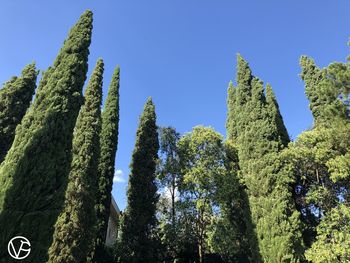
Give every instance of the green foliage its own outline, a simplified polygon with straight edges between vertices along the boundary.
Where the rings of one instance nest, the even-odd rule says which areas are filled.
[[[119,65],[115,70],[110,84],[108,94],[102,114],[102,127],[100,139],[101,154],[98,167],[98,189],[96,201],[97,227],[97,236],[95,242],[95,246],[93,254],[94,261],[99,262],[104,258],[105,248],[104,248],[109,216],[110,212],[111,194],[113,182],[113,178],[115,169],[115,161],[118,142],[119,120],[119,92],[120,70]]]
[[[203,262],[205,254],[208,250],[207,238],[209,225],[214,214],[213,203],[217,185],[216,181],[221,177],[225,175],[225,169],[223,161],[225,152],[222,143],[222,136],[214,131],[212,128],[208,128],[196,126],[191,133],[185,135],[179,142],[179,148],[181,164],[182,181],[180,191],[185,201],[192,207],[193,215],[195,219],[196,230],[195,234],[197,241],[199,256],[199,262]]]
[[[328,67],[321,69],[317,67],[312,59],[303,56],[301,60],[302,72],[301,76],[305,83],[306,94],[310,102],[310,108],[314,117],[314,126],[311,130],[303,132],[284,152],[284,156],[290,164],[296,176],[295,195],[296,204],[301,213],[304,224],[303,236],[307,247],[315,247],[319,250],[327,251],[327,246],[324,242],[320,242],[320,228],[325,227],[324,220],[330,216],[340,204],[349,200],[349,192],[350,182],[349,178],[350,166],[349,157],[350,153],[349,98],[350,72],[349,63],[332,63]],[[327,253],[330,258],[338,256],[334,251],[330,250]],[[317,262],[332,262],[334,261],[320,257]],[[311,258],[311,251],[316,251],[309,248],[307,255]],[[312,245],[316,238],[316,244]]]
[[[235,107],[229,106],[229,110],[234,110],[228,116],[235,116],[227,123],[233,123],[237,134],[235,140],[230,142],[237,146],[240,171],[239,173],[246,188],[249,204],[246,208],[245,216],[253,261],[276,262],[293,262],[299,260],[303,251],[301,237],[299,214],[294,205],[291,188],[294,178],[291,170],[285,166],[279,154],[289,141],[289,137],[280,113],[277,101],[270,86],[267,86],[265,95],[262,81],[252,75],[247,62],[244,61],[242,57],[238,56],[237,65],[237,85],[235,93],[236,99]],[[251,222],[248,218],[251,214]]]
[[[321,222],[317,228],[317,237],[316,241],[312,244],[311,248],[306,251],[306,257],[309,261],[317,263],[326,262],[350,262],[350,209],[349,205],[341,204],[334,208],[323,218]]]
[[[305,91],[310,103],[310,109],[312,112],[316,125],[321,123],[328,124],[332,122],[335,118],[345,119],[349,118],[349,106],[350,74],[350,70],[349,65],[341,63],[334,63],[323,69],[318,68],[313,60],[303,55],[300,60],[300,64],[302,68],[301,76],[305,83]]]
[[[140,262],[157,262],[157,247],[155,238],[156,222],[156,206],[158,199],[157,188],[155,180],[156,178],[156,165],[158,157],[159,143],[156,122],[155,106],[149,97],[146,103],[142,114],[140,118],[139,126],[137,130],[135,147],[132,156],[132,161],[130,167],[131,171],[129,177],[129,181],[127,193],[127,206],[121,221],[121,231],[119,235],[117,245],[118,261],[123,263]]]
[[[219,215],[213,218],[209,235],[209,245],[212,251],[218,254],[226,262],[249,262],[251,256],[251,252],[249,247],[247,227],[245,220],[245,216],[244,212],[249,205],[245,193],[244,189],[239,181],[238,174],[238,161],[237,150],[229,140],[224,145],[225,155],[224,162],[226,171],[225,176],[218,177],[216,181],[217,187],[217,191],[215,194],[215,199],[220,209]]]
[[[228,110],[227,115],[226,126],[227,136],[227,140],[232,141],[234,141],[237,137],[237,130],[235,121],[235,116],[237,113],[236,111],[235,113],[236,95],[236,87],[235,89],[231,80],[228,87],[227,104]]]
[[[289,149],[285,150],[284,155],[292,166],[293,171],[297,178],[295,196],[296,203],[302,215],[302,218],[305,224],[304,235],[305,243],[310,246],[316,235],[316,227],[320,223],[322,216],[326,214],[339,203],[343,199],[349,199],[349,194],[348,190],[350,185],[349,170],[350,128],[349,122],[344,120],[340,121],[334,121],[333,125],[327,127],[323,126],[317,126],[312,130],[303,132],[296,141],[289,145]]]
[[[180,253],[179,245],[180,246],[179,238],[178,212],[176,202],[178,195],[178,189],[180,181],[180,170],[179,157],[178,142],[180,138],[180,134],[172,127],[164,127],[159,128],[160,148],[160,156],[157,171],[157,177],[162,195],[158,204],[158,211],[160,211],[159,221],[160,223],[160,233],[165,252],[165,257],[171,261],[177,258]]]
[[[88,67],[87,63],[92,29],[92,11],[86,11],[80,18],[76,25],[72,28],[52,67],[45,72],[38,88],[34,102],[25,115],[21,123],[17,128],[14,142],[0,168],[0,226],[7,226],[1,230],[0,241],[0,247],[6,247],[10,238],[17,235],[23,235],[31,241],[32,247],[32,254],[27,258],[29,262],[46,262],[48,248],[52,242],[53,227],[62,208],[71,160],[71,151],[73,130],[82,101],[82,88],[85,80]],[[0,254],[1,262],[11,262],[5,250],[1,249]]]
[[[240,54],[237,54],[237,90],[236,92],[237,96],[235,101],[237,106],[241,106],[248,102],[249,98],[251,95],[251,83],[253,78],[251,70],[248,64],[243,58]]]
[[[280,112],[278,103],[274,93],[271,86],[268,83],[266,86],[266,102],[267,112],[269,115],[269,119],[272,123],[271,124],[272,127],[276,128],[276,134],[275,135],[285,148],[287,146],[290,141],[290,140],[287,129],[286,128],[283,121],[283,118]]]
[[[12,144],[15,134],[15,130],[17,126],[21,121],[26,111],[29,106],[36,87],[36,81],[38,73],[36,69],[34,62],[33,64],[28,65],[23,69],[21,77],[14,77],[9,81],[5,83],[3,88],[0,91],[0,163],[3,161],[8,151]]]
[[[49,251],[49,262],[56,263],[74,263],[85,262],[88,255],[91,251],[95,233],[96,216],[94,206],[97,188],[97,180],[96,173],[100,151],[99,138],[101,127],[101,112],[102,88],[104,66],[103,61],[99,59],[93,72],[85,93],[85,102],[79,113],[73,135],[72,156],[72,161],[65,198],[63,210],[60,214],[56,223],[53,238],[53,242]]]
[[[246,236],[246,227],[243,218],[243,208],[244,204],[242,195],[244,191],[240,185],[237,175],[237,168],[238,162],[235,148],[229,144],[224,144],[222,136],[216,132],[211,128],[196,126],[192,132],[185,135],[181,138],[178,144],[180,156],[181,174],[181,179],[179,187],[180,195],[180,199],[178,202],[183,210],[183,218],[188,218],[187,222],[187,229],[192,229],[192,235],[188,235],[198,247],[198,258],[199,262],[204,262],[210,253],[214,253],[228,262],[234,262],[239,259],[242,262],[247,262],[250,253]]]

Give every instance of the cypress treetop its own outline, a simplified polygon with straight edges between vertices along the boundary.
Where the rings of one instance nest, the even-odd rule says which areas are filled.
[[[276,97],[270,84],[266,84],[266,96],[267,110],[268,114],[270,114],[271,119],[275,124],[277,128],[278,136],[277,134],[278,138],[277,139],[281,141],[283,146],[286,147],[290,140],[288,132],[284,124],[283,118],[280,112],[278,103]]]
[[[251,95],[251,82],[253,78],[251,70],[247,61],[245,61],[241,55],[237,53],[237,75],[236,79],[237,85],[237,98],[236,103],[237,101],[238,105],[242,105],[246,103]]]
[[[306,56],[302,56],[300,59],[300,64],[302,68],[301,77],[304,80],[305,84],[305,92],[308,98],[310,103],[309,106],[312,113],[315,119],[317,119],[320,115],[320,111],[319,109],[320,103],[317,89],[322,81],[325,77],[324,73],[321,69],[317,67],[313,59]]]
[[[102,59],[99,59],[93,72],[85,93],[85,102],[80,111],[77,120],[73,136],[72,157],[71,167],[67,189],[65,195],[64,207],[57,220],[53,237],[53,242],[49,251],[49,263],[74,263],[85,262],[89,252],[91,252],[95,231],[96,216],[94,206],[97,187],[97,180],[96,171],[98,166],[99,148],[99,136],[101,128],[101,109],[103,70],[104,65]]]
[[[46,262],[48,248],[52,240],[53,228],[63,204],[71,160],[71,150],[73,130],[82,101],[82,91],[88,67],[88,58],[92,29],[92,11],[86,11],[71,30],[53,65],[44,74],[38,88],[34,103],[27,112],[17,129],[13,144],[0,168],[0,173],[3,177],[0,181],[0,225],[6,225],[6,229],[0,234],[0,247],[6,247],[10,238],[17,235],[23,235],[31,241],[32,251],[28,258],[29,262]],[[5,250],[0,250],[0,258],[7,262],[11,262]]]
[[[21,121],[26,111],[29,106],[36,87],[36,81],[38,73],[34,63],[28,65],[24,68],[22,72],[21,77],[14,77],[9,81],[5,83],[3,88],[0,91],[0,164],[3,160],[7,152],[11,146],[15,135],[15,130],[17,126]]]
[[[317,67],[313,59],[303,56],[300,58],[300,64],[302,68],[301,77],[305,83],[305,92],[310,102],[309,106],[314,118],[315,125],[332,125],[335,116],[339,119],[349,119],[349,105],[348,105],[350,85],[350,72],[348,64],[340,63],[331,63],[328,67],[321,69]]]

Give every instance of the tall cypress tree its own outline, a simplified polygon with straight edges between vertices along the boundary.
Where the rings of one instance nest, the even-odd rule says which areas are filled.
[[[82,101],[82,90],[88,68],[88,58],[92,29],[92,11],[86,11],[80,18],[76,25],[72,28],[52,67],[48,69],[39,85],[35,100],[18,127],[13,144],[0,168],[1,179],[0,184],[0,225],[7,228],[1,228],[0,239],[0,247],[4,248],[11,237],[18,235],[22,235],[28,238],[32,245],[32,251],[27,262],[46,262],[48,249],[52,240],[53,228],[63,204],[71,160],[71,150],[73,130]],[[11,262],[5,250],[1,249],[0,258],[3,262]]]
[[[93,257],[96,262],[104,262],[105,258],[104,249],[110,211],[111,195],[115,166],[115,160],[118,142],[119,118],[119,91],[120,69],[118,65],[115,70],[110,84],[107,98],[105,104],[104,110],[102,114],[102,128],[100,136],[100,142],[101,154],[98,169],[98,189],[96,202],[97,224],[97,236],[95,242]]]
[[[249,207],[252,219],[252,224],[248,226],[250,243],[254,262],[277,262],[298,260],[301,256],[302,250],[299,215],[294,206],[293,200],[291,195],[292,191],[290,187],[294,177],[285,169],[279,157],[279,153],[287,139],[287,134],[280,115],[277,102],[269,86],[265,96],[263,84],[259,79],[252,76],[248,64],[238,57],[237,88],[236,95],[241,94],[242,100],[235,103],[237,137],[236,142],[241,176],[244,182],[249,200]],[[237,95],[236,100],[241,100]],[[249,220],[245,221],[249,224]]]
[[[155,181],[156,161],[157,163],[159,145],[156,121],[155,107],[150,97],[146,103],[142,114],[140,120],[136,136],[136,142],[132,157],[132,162],[130,166],[131,172],[129,176],[129,181],[127,193],[127,207],[122,219],[120,237],[118,241],[118,246],[119,262],[127,263],[138,262],[157,262],[153,236],[156,222],[156,204],[158,200],[157,189]]]
[[[101,112],[102,86],[104,65],[102,59],[99,59],[93,72],[85,93],[85,102],[79,113],[73,135],[72,156],[71,170],[68,178],[69,182],[66,190],[64,207],[57,220],[53,237],[53,242],[49,251],[49,262],[56,263],[77,263],[86,261],[88,254],[91,250],[95,234],[96,215],[94,206],[97,187],[97,182],[96,171],[98,167],[98,160],[100,152],[99,143],[99,136],[101,128]]]
[[[22,72],[21,77],[14,77],[9,81],[5,83],[3,88],[0,91],[0,164],[5,157],[7,152],[11,146],[15,135],[15,131],[16,127],[21,121],[32,99],[36,86],[36,81],[38,73],[34,63],[28,65],[24,68]]]

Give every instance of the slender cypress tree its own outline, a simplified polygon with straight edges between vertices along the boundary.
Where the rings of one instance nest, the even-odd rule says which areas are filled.
[[[149,97],[140,118],[139,125],[136,136],[136,142],[132,157],[132,162],[130,166],[131,172],[129,177],[129,181],[127,193],[127,207],[122,220],[120,238],[118,241],[118,246],[119,262],[127,263],[140,262],[157,262],[153,236],[156,222],[156,204],[158,200],[157,187],[155,181],[156,161],[157,163],[159,145],[156,122],[155,106]]]
[[[96,215],[94,206],[97,187],[97,182],[96,171],[98,167],[99,149],[99,136],[101,128],[101,112],[102,86],[104,65],[102,59],[99,59],[93,72],[85,93],[85,102],[79,113],[73,135],[72,156],[71,168],[68,180],[69,180],[65,196],[65,201],[63,210],[60,214],[56,223],[53,238],[53,242],[49,251],[49,262],[54,263],[77,263],[86,261],[88,254],[91,250],[95,234]]]
[[[0,164],[5,157],[7,152],[11,146],[15,135],[15,131],[16,127],[21,121],[26,111],[29,106],[36,87],[36,81],[38,73],[36,68],[34,63],[28,65],[23,69],[21,77],[14,77],[9,81],[4,84],[4,87],[0,91]]]
[[[92,29],[92,11],[86,11],[80,18],[76,25],[72,28],[52,67],[45,73],[39,85],[35,100],[16,130],[15,138],[11,148],[0,167],[0,173],[3,177],[0,181],[0,225],[7,227],[0,230],[0,247],[5,248],[10,238],[17,235],[22,235],[28,238],[32,245],[32,251],[27,262],[47,262],[47,252],[52,240],[53,227],[62,208],[71,161],[71,151],[73,130],[82,101],[82,91],[88,67],[88,58]],[[11,262],[5,250],[1,248],[0,259],[4,262]]]
[[[102,114],[102,128],[100,136],[100,140],[101,154],[98,169],[98,189],[96,202],[97,224],[97,234],[95,242],[95,246],[93,256],[95,262],[104,262],[105,258],[104,249],[110,211],[111,195],[115,166],[115,160],[118,142],[119,114],[119,91],[120,69],[118,65],[115,70],[110,84],[107,98],[105,104],[104,110]]]

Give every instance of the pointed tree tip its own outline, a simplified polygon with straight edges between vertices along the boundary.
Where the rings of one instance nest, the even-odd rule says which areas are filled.
[[[151,96],[150,95],[147,99],[145,106],[146,107],[150,106],[154,107],[155,105],[154,104]]]
[[[22,71],[22,75],[23,75],[30,72],[34,73],[34,71],[37,76],[39,74],[39,70],[37,70],[36,65],[36,64],[37,63],[33,62],[29,64],[24,67]]]
[[[237,65],[246,65],[244,66],[249,67],[249,64],[247,60],[243,58],[243,56],[239,53],[237,53]]]
[[[87,9],[87,11],[86,9],[82,15],[83,16],[90,16],[88,17],[92,16],[91,17],[93,16],[93,12],[89,9]]]
[[[237,61],[242,61],[246,62],[246,61],[240,53],[236,53]]]
[[[303,55],[301,56],[299,62],[300,60],[300,64],[304,63],[308,63],[306,62],[310,63],[314,63],[314,59],[306,55]]]
[[[97,63],[96,61],[96,66],[104,66],[104,60],[102,58],[98,58]]]
[[[80,17],[78,21],[78,25],[80,23],[87,24],[85,23],[89,24],[92,24],[93,18],[93,12],[90,10],[86,10]]]
[[[268,96],[275,97],[275,95],[271,85],[268,83],[266,85],[265,91],[266,89],[266,95]]]
[[[114,74],[119,74],[120,72],[120,67],[118,64],[115,68],[114,72],[116,73]]]
[[[317,64],[316,64],[314,59],[308,56],[303,55],[303,56],[300,57],[299,64],[304,72],[305,69],[306,70],[308,70],[308,68],[318,68]]]

